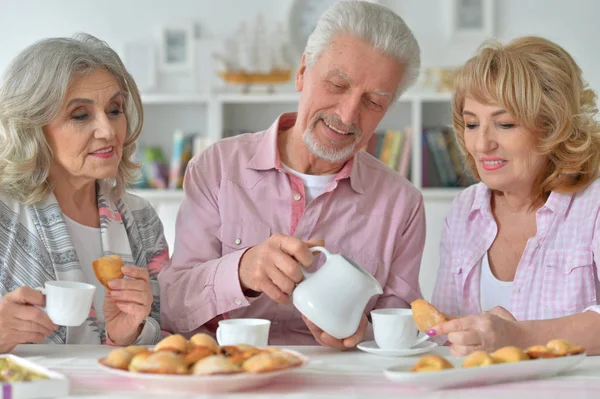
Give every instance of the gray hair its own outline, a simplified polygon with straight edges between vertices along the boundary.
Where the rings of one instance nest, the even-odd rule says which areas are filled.
[[[127,119],[127,130],[122,157],[111,195],[115,200],[122,195],[126,187],[135,181],[139,167],[131,158],[135,152],[137,139],[141,131],[143,120],[143,109],[138,89],[132,77],[127,71],[117,53],[104,42],[88,34],[78,34],[70,38],[51,38],[38,41],[21,52],[12,62],[4,75],[0,92],[0,188],[7,194],[25,204],[34,204],[44,200],[53,191],[53,185],[49,178],[50,169],[53,163],[53,154],[42,129],[56,117],[63,106],[68,88],[74,78],[91,72],[99,68],[105,68],[115,77],[124,98],[124,112]]]
[[[394,96],[394,101],[417,80],[420,69],[420,48],[412,32],[401,17],[386,7],[366,1],[338,1],[326,10],[320,17],[315,29],[309,37],[305,48],[307,67],[312,67],[317,61],[322,52],[326,50],[335,36],[342,34],[351,34],[369,43],[376,49],[388,56],[393,57],[406,65],[406,70]]]

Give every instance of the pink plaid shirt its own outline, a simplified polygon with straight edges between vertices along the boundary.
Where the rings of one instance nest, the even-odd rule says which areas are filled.
[[[241,256],[248,248],[260,244],[277,232],[306,240],[323,237],[330,252],[340,253],[354,260],[372,274],[384,289],[383,294],[372,298],[365,309],[393,307],[408,308],[411,301],[421,297],[418,278],[425,237],[425,219],[422,195],[411,183],[362,150],[340,170],[333,181],[315,198],[307,204],[303,182],[283,168],[277,149],[278,133],[293,126],[297,114],[283,114],[267,131],[242,135],[220,141],[189,163],[184,184],[185,195],[178,214],[174,251],[170,264],[164,267],[159,276],[161,291],[161,324],[164,329],[187,334],[196,330],[214,332],[216,317],[222,315],[227,318],[257,317],[271,320],[270,345],[317,344],[300,315],[291,303],[277,304],[265,295],[254,298],[245,298],[239,283],[238,267]]]
[[[551,193],[544,206],[536,212],[537,234],[528,240],[515,274],[509,310],[517,320],[535,320],[557,318],[589,310],[600,312],[599,300],[600,288],[598,277],[600,226],[600,178],[586,189],[574,194]],[[441,262],[432,301],[435,306],[445,313],[456,315],[480,314],[480,283],[481,261],[496,237],[497,227],[490,206],[491,192],[482,182],[461,192],[454,201],[446,221],[441,243],[440,256]]]

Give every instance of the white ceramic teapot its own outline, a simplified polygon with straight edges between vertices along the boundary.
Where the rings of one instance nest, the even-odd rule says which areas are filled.
[[[322,252],[326,257],[326,261],[318,271],[314,273],[303,272],[305,278],[293,291],[293,302],[296,308],[306,317],[325,332],[338,339],[343,339],[352,335],[357,331],[362,315],[369,300],[372,296],[383,293],[381,286],[373,276],[362,268],[339,254],[332,254],[323,247],[312,247],[310,252]]]

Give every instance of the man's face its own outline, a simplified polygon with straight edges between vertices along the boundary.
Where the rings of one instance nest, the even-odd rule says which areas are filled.
[[[392,102],[392,98],[405,72],[405,65],[393,58],[384,55],[367,43],[352,35],[337,35],[332,41],[329,47],[323,51],[315,64],[309,69],[304,56],[296,77],[296,88],[301,94],[296,125],[303,131],[303,141],[313,155],[332,163],[343,163],[351,157],[367,143]]]

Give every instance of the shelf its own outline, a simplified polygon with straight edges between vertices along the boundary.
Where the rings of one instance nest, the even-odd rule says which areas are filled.
[[[298,103],[300,96],[300,94],[296,92],[289,92],[287,93],[278,93],[270,94],[266,93],[262,94],[250,93],[249,94],[237,93],[217,94],[216,97],[219,102],[227,104],[270,103],[270,104],[285,103]]]
[[[147,105],[156,104],[161,104],[165,105],[172,104],[208,104],[211,99],[211,95],[197,94],[143,94],[141,97],[142,103]]]
[[[142,103],[147,105],[192,104],[207,104],[212,101],[216,100],[224,104],[272,104],[297,103],[300,97],[300,93],[294,92],[283,92],[274,94],[262,93],[248,93],[250,94],[238,93],[202,94],[142,94]],[[450,102],[452,97],[451,93],[446,93],[409,91],[403,94],[397,101],[401,103],[414,102]]]
[[[448,188],[421,188],[422,193],[425,200],[451,200],[455,198],[455,196],[466,188],[460,188],[450,187]]]

